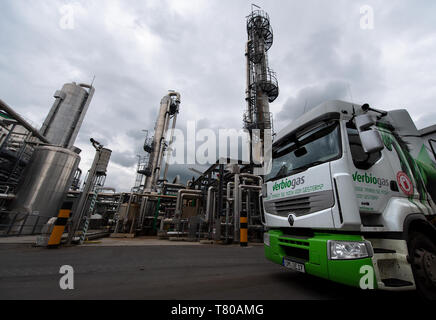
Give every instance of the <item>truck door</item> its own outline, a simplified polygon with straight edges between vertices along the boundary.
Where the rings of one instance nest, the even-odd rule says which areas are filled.
[[[351,156],[349,158],[352,177],[354,182],[358,205],[363,224],[370,226],[377,226],[377,216],[383,213],[386,206],[394,191],[391,190],[391,182],[396,180],[390,161],[386,156],[384,150],[368,154],[364,152],[358,132],[353,124],[347,123],[347,133]]]

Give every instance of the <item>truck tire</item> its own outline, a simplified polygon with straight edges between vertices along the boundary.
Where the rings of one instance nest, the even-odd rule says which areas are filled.
[[[421,296],[429,300],[436,300],[436,245],[434,241],[424,233],[418,232],[413,232],[409,238],[409,256],[416,285],[417,290]]]

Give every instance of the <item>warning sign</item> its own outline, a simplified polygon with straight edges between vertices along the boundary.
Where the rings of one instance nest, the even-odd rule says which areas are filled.
[[[397,181],[400,188],[403,192],[405,194],[408,196],[410,196],[414,194],[414,190],[412,181],[411,180],[407,175],[406,173],[402,172],[398,172],[397,177]]]

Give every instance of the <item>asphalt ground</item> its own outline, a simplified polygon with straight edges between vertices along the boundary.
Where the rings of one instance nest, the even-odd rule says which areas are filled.
[[[36,248],[29,244],[0,244],[0,299],[104,299],[225,300],[280,300],[357,299],[373,300],[384,299],[420,299],[415,292],[395,292],[367,291],[342,285],[289,270],[264,259],[263,246],[257,245],[244,248],[234,245],[229,246],[217,245],[176,245],[124,246],[79,246],[56,249]],[[61,275],[60,268],[64,265],[72,266],[74,271],[74,290],[61,290],[60,285]]]

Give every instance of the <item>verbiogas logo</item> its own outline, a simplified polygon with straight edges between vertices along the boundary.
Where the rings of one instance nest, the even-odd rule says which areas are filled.
[[[389,179],[381,178],[376,177],[371,174],[368,175],[367,173],[363,174],[360,174],[356,171],[352,176],[354,181],[357,182],[369,184],[378,185],[379,188],[389,186]]]
[[[284,179],[280,182],[275,182],[273,186],[273,191],[277,191],[286,189],[290,189],[292,190],[296,188],[296,187],[305,183],[305,176],[304,176],[293,179]]]

